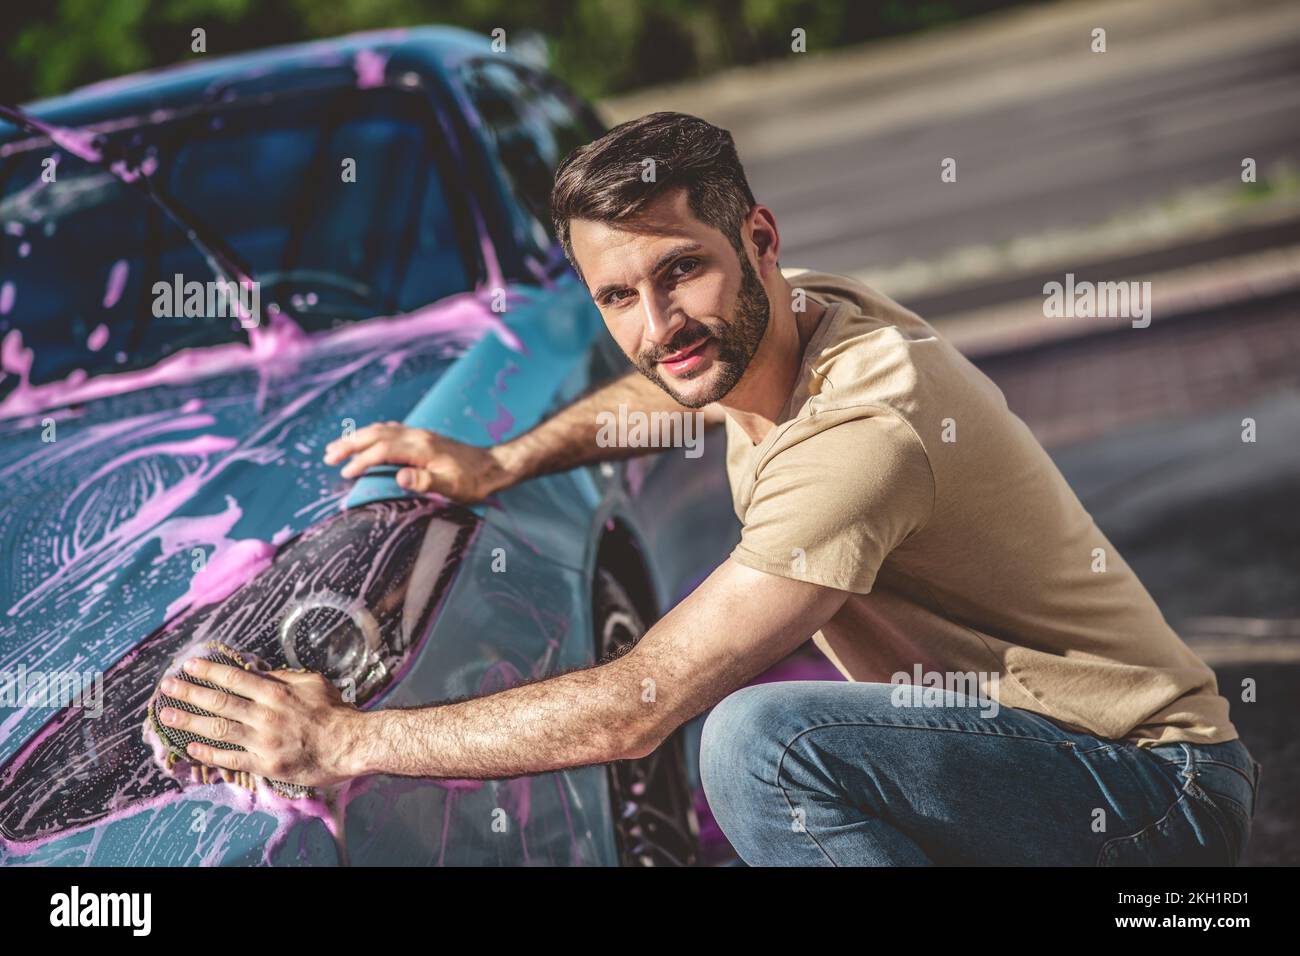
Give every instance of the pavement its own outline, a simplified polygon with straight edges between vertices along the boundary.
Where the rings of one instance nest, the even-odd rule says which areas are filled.
[[[1220,692],[1228,698],[1237,732],[1263,766],[1254,830],[1243,865],[1300,865],[1300,737],[1296,736],[1300,678],[1300,374],[1300,294],[1186,315],[1175,321],[986,358],[977,362],[1003,390],[1009,404],[1034,430],[1097,523],[1150,591],[1169,623],[1216,672]],[[1256,442],[1242,442],[1243,419],[1254,420]],[[1242,698],[1246,680],[1253,683],[1255,700]]]
[[[775,210],[783,241],[783,265],[815,264],[818,269],[843,273],[939,256],[958,247],[991,245],[1052,229],[1087,226],[1182,189],[1239,182],[1242,157],[1254,157],[1262,171],[1283,160],[1300,163],[1300,4],[1270,0],[1144,0],[1033,5],[907,38],[838,51],[801,53],[692,84],[657,89],[601,103],[605,116],[614,122],[657,109],[682,109],[732,130],[757,198]],[[949,156],[957,161],[957,182],[940,183],[940,162]],[[1090,52],[1091,29],[1107,30],[1107,52]]]
[[[1300,284],[1283,292],[1243,296],[1164,317],[1145,328],[1134,328],[1127,319],[1107,319],[1101,329],[1088,320],[1056,319],[1055,328],[1069,330],[1076,322],[1092,331],[1067,338],[1023,338],[1014,346],[992,351],[986,339],[972,347],[959,344],[1001,388],[1011,409],[1021,416],[1048,450],[1104,436],[1130,423],[1208,412],[1277,388],[1300,383]],[[1272,467],[1275,463],[1258,454],[1253,460],[1255,467]]]
[[[988,374],[1052,456],[1098,524],[1137,572],[1176,631],[1213,667],[1239,733],[1264,770],[1246,865],[1300,864],[1300,573],[1300,123],[1300,4],[1270,0],[1146,0],[1032,5],[908,38],[735,70],[701,82],[647,91],[601,104],[612,123],[661,108],[689,111],[732,130],[759,201],[774,208],[783,241],[782,263],[856,275],[923,315]],[[1151,281],[1152,322],[1142,329],[1121,318],[1051,318],[1044,314],[1043,285],[1070,272],[1083,281]],[[807,677],[831,677],[805,649],[783,666]],[[1262,187],[1242,186],[1244,157],[1256,159]],[[1107,53],[1093,54],[1087,45],[1094,27],[1107,30]],[[939,182],[940,161],[957,159],[957,182]],[[1244,419],[1255,423],[1256,442],[1242,442]]]

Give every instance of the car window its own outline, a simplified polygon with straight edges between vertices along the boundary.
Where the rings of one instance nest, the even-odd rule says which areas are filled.
[[[551,77],[503,59],[492,58],[473,60],[461,69],[461,78],[473,109],[477,114],[495,152],[507,184],[521,208],[517,240],[535,250],[545,250],[554,239],[549,200],[556,168],[568,153],[598,137],[604,131],[589,109]]]
[[[350,89],[282,97],[133,129],[114,144],[139,155],[150,152],[159,164],[151,179],[162,194],[223,241],[261,283],[261,304],[281,303],[308,330],[409,309],[471,287],[477,263],[471,261],[472,227],[453,212],[432,139],[436,128],[426,100],[412,91]],[[181,274],[186,281],[213,279],[213,271],[187,234],[141,192],[100,167],[38,142],[36,146],[9,157],[0,168],[0,288],[5,288],[0,334],[17,327],[34,353],[31,381],[39,385],[83,368],[88,374],[145,367],[182,348],[243,340],[246,332],[230,317],[154,317],[154,284]],[[42,159],[57,157],[55,182],[41,182]],[[355,182],[343,182],[344,158],[356,161]],[[12,376],[0,381],[0,396],[14,386]]]

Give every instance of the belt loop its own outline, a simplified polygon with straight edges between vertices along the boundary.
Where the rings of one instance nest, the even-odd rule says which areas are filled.
[[[1191,747],[1185,742],[1179,742],[1182,747],[1186,755],[1186,763],[1181,772],[1184,776],[1189,778],[1198,776],[1199,772],[1195,767],[1195,758]]]

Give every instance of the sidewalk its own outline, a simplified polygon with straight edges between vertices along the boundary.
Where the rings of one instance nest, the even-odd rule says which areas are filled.
[[[1292,302],[1300,302],[1300,244],[1156,273],[1105,275],[1105,281],[1151,281],[1151,326],[1175,322],[1189,314],[1231,306],[1244,307],[1291,293],[1298,294]],[[982,308],[927,318],[946,338],[971,358],[991,356],[1110,332],[1127,337],[1139,337],[1152,329],[1135,328],[1128,318],[1049,318],[1044,315],[1045,295],[1041,294]],[[1297,307],[1293,305],[1283,331],[1297,324]],[[1131,339],[1134,348],[1140,347],[1140,338]],[[1064,281],[1064,270],[1053,279]]]

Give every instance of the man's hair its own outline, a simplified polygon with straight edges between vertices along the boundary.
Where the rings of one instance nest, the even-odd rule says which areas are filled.
[[[618,125],[598,139],[571,152],[558,166],[551,196],[551,208],[555,232],[570,263],[579,271],[570,240],[570,221],[576,218],[611,224],[634,216],[653,200],[671,189],[686,187],[689,208],[698,220],[721,231],[744,261],[741,225],[756,204],[730,133],[690,114],[660,111]],[[654,160],[652,181],[645,181],[646,159]]]

